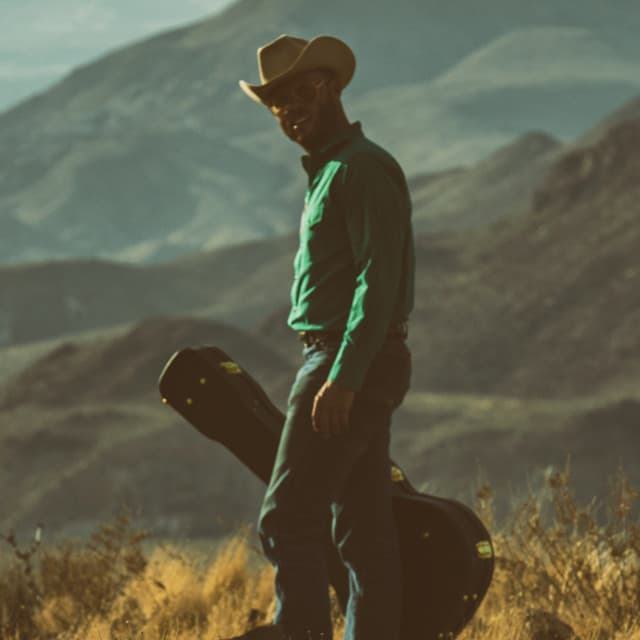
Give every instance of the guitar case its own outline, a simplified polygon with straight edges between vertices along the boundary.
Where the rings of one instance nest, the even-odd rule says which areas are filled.
[[[492,578],[494,567],[493,547],[489,533],[475,513],[463,503],[418,492],[410,483],[399,465],[390,459],[390,472],[393,482],[393,509],[399,537],[403,569],[403,616],[401,640],[436,640],[455,638],[471,619],[486,593]],[[258,382],[224,351],[214,346],[207,345],[197,348],[185,348],[172,355],[160,375],[159,386],[162,402],[169,405],[205,436],[224,445],[266,485],[269,481],[285,416],[270,400]],[[326,546],[330,579],[344,613],[348,600],[348,575],[328,534]]]

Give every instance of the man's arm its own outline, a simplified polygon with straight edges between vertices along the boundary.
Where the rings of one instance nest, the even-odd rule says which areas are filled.
[[[351,308],[342,342],[327,378],[354,391],[360,390],[370,364],[385,339],[396,302],[403,270],[403,255],[410,219],[410,203],[408,193],[391,176],[379,161],[365,156],[346,168],[338,190],[357,274]]]

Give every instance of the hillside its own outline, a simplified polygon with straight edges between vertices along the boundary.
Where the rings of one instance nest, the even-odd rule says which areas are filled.
[[[484,228],[426,234],[417,237],[416,306],[410,318],[408,342],[413,356],[412,390],[397,415],[392,451],[422,490],[471,499],[474,488],[486,478],[518,495],[547,471],[563,466],[569,455],[577,483],[577,493],[583,500],[606,493],[606,479],[621,463],[639,483],[635,461],[639,449],[640,395],[640,288],[637,284],[640,237],[637,222],[640,216],[640,120],[625,120],[604,131],[595,145],[583,145],[555,155],[522,215],[510,216]],[[264,319],[254,333],[264,336],[284,355],[293,356],[284,308]],[[464,171],[424,180],[423,187],[466,176]]]
[[[425,233],[416,236],[416,307],[410,318],[409,344],[413,357],[412,388],[394,422],[392,452],[418,488],[470,501],[483,475],[504,495],[497,511],[503,514],[508,506],[507,488],[514,495],[571,456],[578,496],[584,499],[606,492],[606,479],[623,463],[633,482],[639,482],[637,459],[640,411],[640,289],[637,285],[640,238],[637,222],[640,212],[640,120],[622,120],[602,134],[595,143],[562,149],[544,139],[548,166],[533,186],[528,208],[483,227]],[[266,243],[229,249],[223,261],[215,252],[168,263],[157,284],[183,281],[185,290],[202,302],[215,284],[228,313],[244,318],[245,327],[205,319],[215,309],[200,307],[201,318],[154,318],[115,334],[112,328],[76,344],[70,336],[21,369],[10,372],[0,388],[0,484],[6,509],[0,528],[16,524],[26,530],[42,518],[59,534],[86,531],[122,501],[137,506],[157,532],[179,535],[212,535],[226,532],[236,518],[253,521],[263,489],[237,461],[213,443],[208,443],[158,400],[156,378],[168,356],[182,346],[210,343],[222,346],[257,378],[282,409],[300,359],[300,344],[285,323],[292,254]],[[523,143],[503,151],[517,175],[524,176]],[[123,299],[132,274],[124,271],[117,284]],[[137,295],[143,299],[150,282],[139,281]],[[487,159],[486,168],[500,163],[500,156]],[[460,180],[471,179],[469,171],[458,171]],[[240,265],[246,269],[238,287]],[[422,187],[439,180],[433,175]]]
[[[637,223],[640,213],[640,120],[614,126],[599,143],[558,155],[534,191],[528,211],[519,215],[505,217],[489,226],[452,232],[424,233],[416,237],[416,305],[410,320],[410,344],[414,352],[414,388],[432,391],[501,394],[523,397],[572,397],[623,385],[631,390],[640,378],[640,293],[637,257],[640,253],[640,234]],[[293,348],[286,323],[288,305],[259,323],[256,334],[267,334],[284,354]]]
[[[627,102],[600,121],[593,127],[590,128],[575,141],[574,146],[580,147],[592,145],[599,141],[602,137],[606,136],[608,132],[613,126],[626,122],[640,119],[640,97]]]
[[[545,131],[564,140],[575,138],[593,123],[638,93],[640,73],[637,58],[629,59],[618,53],[614,45],[600,40],[594,33],[583,29],[545,26],[513,30],[486,43],[428,82],[418,80],[399,86],[377,88],[353,99],[352,109],[369,127],[374,138],[392,149],[410,174],[468,164],[477,161],[530,129]],[[390,119],[384,115],[390,112],[399,116]]]
[[[232,530],[243,516],[249,519],[259,503],[260,483],[225,450],[209,442],[161,403],[156,381],[167,359],[180,348],[212,344],[222,348],[263,384],[273,401],[283,406],[296,370],[260,341],[233,327],[186,318],[160,318],[144,322],[120,336],[82,345],[68,343],[42,357],[15,376],[0,389],[0,481],[3,509],[0,518],[0,531],[16,526],[23,532],[43,520],[52,535],[81,535],[123,503],[137,509],[144,523],[167,535],[217,535]]]
[[[209,344],[220,346],[255,377],[282,411],[296,370],[260,342],[231,327],[178,318],[147,321],[120,336],[88,345],[67,344],[37,361],[0,388],[0,459],[3,511],[0,530],[16,528],[21,536],[29,535],[37,522],[45,522],[49,540],[86,534],[123,504],[133,509],[139,523],[160,536],[209,537],[227,534],[242,522],[254,522],[265,487],[226,450],[197,433],[176,412],[162,405],[154,383],[169,354],[182,347]],[[480,484],[489,480],[499,493],[495,503],[496,517],[503,518],[515,496],[522,497],[526,481],[540,482],[544,473],[564,467],[568,455],[579,501],[606,493],[606,479],[623,463],[632,482],[640,481],[634,461],[639,442],[640,400],[601,394],[577,399],[540,400],[483,394],[411,391],[394,418],[392,454],[419,490],[472,502]],[[602,452],[603,432],[606,436],[606,451]]]
[[[637,224],[640,214],[640,120],[615,125],[598,143],[559,155],[535,191],[529,211],[520,216],[507,217],[485,228],[453,234],[440,233],[438,238],[428,241],[441,253],[449,254],[453,270],[426,269],[417,278],[415,311],[412,318],[416,366],[416,385],[425,389],[515,395],[522,397],[573,397],[621,387],[632,389],[640,378],[640,293],[637,257],[640,253],[640,231]]]
[[[571,9],[546,0],[528,8],[493,0],[470,22],[468,0],[451,3],[400,1],[391,12],[386,2],[357,0],[346,7],[336,0],[318,5],[307,0],[243,0],[214,18],[139,41],[79,67],[50,89],[0,115],[0,261],[4,263],[91,256],[137,262],[157,262],[190,252],[294,232],[305,185],[297,148],[283,138],[266,110],[261,110],[238,89],[237,79],[256,79],[255,50],[284,32],[308,36],[330,32],[349,41],[358,55],[358,71],[344,98],[351,119],[362,119],[366,133],[396,154],[410,175],[472,164],[531,128],[570,138],[639,90],[636,32],[640,24],[638,12],[624,11],[625,1],[612,10],[593,0]]]
[[[77,345],[72,342],[65,343],[28,366],[5,385],[0,396],[0,410],[5,410],[26,404],[48,406],[66,406],[75,404],[96,402],[117,403],[146,399],[151,395],[157,400],[157,379],[164,362],[178,349],[191,345],[217,344],[231,350],[240,361],[248,361],[257,378],[269,380],[270,390],[280,396],[279,380],[288,373],[289,365],[258,339],[234,327],[187,317],[148,319],[120,337],[99,339],[88,345]]]
[[[289,283],[298,235],[293,233],[194,253],[155,265],[135,265],[96,259],[59,260],[11,266],[0,266],[0,289],[4,293],[0,309],[0,347],[21,344],[139,320],[153,314],[195,313],[208,318],[217,318],[245,328],[255,327],[256,320],[288,303],[288,286],[274,283]],[[551,162],[563,149],[559,142],[540,132],[531,132],[503,147],[473,166],[434,174],[420,174],[409,180],[413,204],[414,229],[417,235],[440,230],[480,227],[505,216],[515,216],[527,209],[529,198]]]
[[[526,211],[533,192],[539,184],[553,161],[563,151],[563,145],[548,135],[541,132],[530,132],[518,138],[512,143],[500,148],[488,157],[469,167],[462,167],[433,174],[429,173],[413,176],[409,181],[413,207],[413,227],[416,234],[481,227],[508,216],[517,216]]]
[[[264,264],[295,252],[296,239],[292,236],[282,236],[271,240],[260,240],[184,257],[165,264],[140,266],[93,259],[49,262],[0,267],[0,345],[24,344],[46,338],[69,335],[95,328],[105,328],[116,324],[140,320],[151,315],[177,315],[207,307],[215,306],[215,317],[242,326],[250,325],[256,311],[250,298],[230,306],[225,300],[232,297],[263,269]],[[274,304],[283,303],[288,297],[285,291],[279,298],[274,294]]]
[[[633,359],[634,323],[637,302],[633,256],[638,250],[638,233],[632,221],[637,214],[637,159],[633,144],[637,123],[628,121],[613,129],[596,145],[563,150],[543,136],[531,135],[485,160],[472,169],[414,179],[416,227],[436,229],[416,234],[417,286],[411,338],[419,362],[414,383],[421,389],[523,393],[532,395],[581,394],[610,383],[611,375],[621,378],[638,373]],[[285,322],[296,239],[293,235],[270,241],[250,243],[145,268],[97,263],[59,263],[0,269],[0,287],[5,295],[5,344],[10,345],[144,318],[149,315],[184,313],[219,319],[266,336],[291,363],[299,356],[299,346]],[[436,230],[437,213],[458,216],[461,232]],[[559,383],[546,374],[547,357],[570,369]],[[483,228],[476,218],[484,211],[487,216],[499,214],[504,217]],[[620,313],[606,315],[613,303]]]
[[[640,237],[637,222],[640,212],[640,168],[638,152],[640,120],[615,125],[598,143],[558,154],[535,189],[528,209],[521,215],[505,217],[489,226],[452,232],[424,233],[416,237],[417,268],[416,305],[410,320],[410,343],[415,355],[414,386],[419,389],[447,392],[496,393],[526,397],[572,397],[625,385],[630,391],[638,381],[640,338],[640,289],[637,284]],[[259,323],[255,332],[265,334],[286,354],[290,340],[286,325],[287,305]]]
[[[571,391],[587,393],[605,384],[613,388],[627,380],[636,379],[640,371],[640,271],[637,258],[640,253],[640,229],[637,223],[640,216],[640,119],[615,126],[597,144],[570,153],[559,159],[534,197],[532,212],[516,225],[507,222],[496,237],[492,255],[487,255],[482,279],[490,280],[497,290],[505,291],[505,310],[517,324],[517,330],[523,337],[511,380],[498,383],[499,390],[522,393],[563,394]],[[544,290],[544,298],[532,293],[533,283],[538,291]],[[540,375],[545,369],[548,373],[562,371],[562,375]],[[505,262],[517,264],[517,268],[505,269]]]

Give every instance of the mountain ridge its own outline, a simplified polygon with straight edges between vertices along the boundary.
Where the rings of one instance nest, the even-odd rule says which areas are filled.
[[[408,344],[412,353],[412,388],[394,417],[392,453],[418,489],[473,504],[478,468],[495,489],[497,514],[504,514],[513,493],[526,494],[526,481],[543,478],[550,470],[563,467],[569,454],[577,498],[583,502],[606,493],[606,482],[622,463],[633,484],[640,480],[637,458],[640,411],[640,293],[639,281],[640,119],[619,121],[593,144],[568,149],[537,133],[503,153],[521,175],[518,149],[537,144],[548,167],[538,180],[524,210],[481,227],[416,235],[416,305],[410,316]],[[181,293],[206,300],[215,280],[228,315],[247,324],[232,327],[210,308],[211,317],[151,318],[74,345],[71,335],[6,377],[0,386],[0,486],[8,487],[0,526],[24,531],[43,520],[55,536],[87,532],[122,502],[139,509],[142,523],[162,536],[221,535],[242,521],[254,521],[264,488],[230,453],[203,438],[160,402],[155,384],[163,364],[175,349],[212,343],[223,348],[263,385],[277,406],[284,409],[295,371],[302,362],[301,345],[286,323],[290,261],[296,238],[292,234],[280,245],[267,241],[179,259],[154,275],[165,296]],[[124,276],[111,283],[122,291],[132,275],[120,264]],[[150,290],[151,280],[142,280],[139,291]],[[37,268],[13,268],[14,276]],[[468,178],[466,170],[447,177]],[[245,268],[241,283],[235,269]],[[179,275],[169,287],[171,270]]]
[[[572,137],[600,115],[639,91],[638,75],[613,64],[633,60],[634,19],[589,1],[577,15],[548,1],[516,10],[499,0],[494,0],[469,24],[468,3],[418,5],[405,0],[392,12],[383,2],[369,2],[364,13],[357,3],[347,9],[334,0],[319,7],[305,0],[290,2],[257,0],[235,4],[219,16],[156,35],[81,66],[48,91],[0,115],[0,237],[7,238],[0,257],[3,262],[92,255],[149,264],[196,250],[295,231],[305,185],[296,148],[284,139],[266,110],[261,110],[240,91],[237,80],[256,78],[255,49],[285,31],[307,36],[329,31],[351,43],[358,56],[358,70],[343,99],[349,114],[364,122],[366,132],[396,155],[410,175],[457,166],[469,166],[531,128],[548,130],[554,137]],[[554,57],[554,81],[541,86],[522,86],[512,78],[501,90],[478,93],[470,90],[447,97],[432,81],[466,59],[511,39],[504,56],[493,57],[483,75],[500,74],[523,38],[532,55],[518,54],[521,66],[537,52],[533,34],[547,33],[545,58]],[[585,65],[606,51],[610,61],[600,76],[573,78],[578,53],[587,51]],[[15,220],[27,226],[16,230]],[[393,50],[391,57],[379,52]]]

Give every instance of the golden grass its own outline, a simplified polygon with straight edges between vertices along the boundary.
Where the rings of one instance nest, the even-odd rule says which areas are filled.
[[[157,546],[145,557],[140,544],[147,534],[132,527],[128,514],[120,514],[113,522],[101,526],[86,543],[62,544],[48,548],[36,541],[27,550],[20,547],[12,534],[3,537],[13,550],[14,558],[0,571],[0,637],[4,640],[214,640],[231,637],[272,619],[274,613],[273,570],[250,539],[250,527],[245,527],[226,542],[210,564],[200,567],[188,553],[168,545]],[[576,637],[582,640],[640,640],[640,526],[633,516],[640,492],[630,486],[621,470],[612,480],[607,514],[598,513],[596,501],[582,508],[573,501],[568,468],[548,475],[544,488],[515,508],[509,522],[493,533],[496,567],[493,584],[472,622],[460,636],[461,640],[520,640]],[[477,494],[476,511],[493,531],[492,488],[483,485]],[[331,589],[335,638],[342,638],[344,622],[334,593]]]

